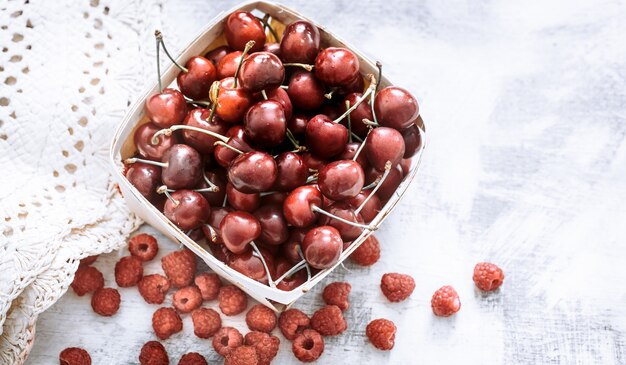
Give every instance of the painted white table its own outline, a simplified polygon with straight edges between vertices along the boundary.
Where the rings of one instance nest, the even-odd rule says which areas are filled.
[[[326,282],[345,279],[353,285],[347,333],[327,340],[325,353],[318,363],[531,364],[545,363],[616,364],[626,362],[626,271],[622,269],[626,254],[626,142],[626,46],[624,42],[626,6],[618,1],[575,2],[563,0],[547,2],[372,1],[288,2],[383,62],[387,74],[419,97],[430,139],[423,167],[407,196],[378,235],[383,247],[382,259],[371,269],[338,270]],[[96,364],[135,364],[141,344],[154,338],[149,321],[156,307],[145,304],[134,289],[122,289],[123,307],[114,318],[101,318],[91,312],[88,297],[79,298],[70,292],[39,318],[38,337],[28,363],[32,365],[56,363],[59,351],[71,345],[89,349]],[[167,1],[161,10],[163,27],[185,44],[218,12],[233,5],[229,1]],[[418,283],[412,298],[404,303],[389,305],[378,289],[381,274],[392,271],[411,273]],[[499,293],[484,296],[474,289],[471,277],[474,264],[485,259],[500,264],[508,277]],[[381,353],[367,344],[363,329],[370,319],[387,317],[399,325],[395,350]],[[207,341],[193,337],[190,318],[184,318],[184,332],[164,342],[175,364],[184,352],[198,351],[214,362],[219,359]],[[445,284],[453,284],[461,295],[462,309],[455,317],[444,319],[433,317],[428,303],[434,290]],[[105,274],[107,284],[113,285],[113,264],[124,251],[103,256],[96,264]],[[310,313],[321,305],[319,286],[296,305]],[[275,364],[287,364],[295,361],[285,340]],[[240,319],[223,318],[225,323],[245,329]],[[175,247],[161,238],[162,253]],[[158,261],[147,266],[146,273],[159,270]]]

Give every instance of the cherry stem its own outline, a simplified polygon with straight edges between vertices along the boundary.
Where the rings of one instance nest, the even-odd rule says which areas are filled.
[[[209,231],[211,235],[210,240],[215,243],[217,239],[217,234],[215,230],[212,226],[208,224],[204,224],[204,226],[206,226]]]
[[[383,66],[381,62],[380,61],[376,61],[376,66],[378,69],[378,82],[377,86],[376,91],[378,91],[380,84],[381,82],[382,84],[382,68]]]
[[[280,85],[280,88],[287,90],[289,87],[286,85]]]
[[[268,98],[265,90],[261,90],[261,93],[264,99],[264,100],[268,100]]]
[[[186,100],[186,103],[189,104],[201,105],[207,107],[213,106],[211,105],[214,104],[208,101],[202,101],[190,100]]]
[[[255,45],[255,40],[251,40],[247,42],[242,54],[234,76],[233,88],[237,88],[238,76],[239,73],[244,60],[249,50]]]
[[[331,218],[352,226],[358,227],[363,229],[372,230],[372,231],[377,229],[378,228],[373,226],[362,224],[361,224],[344,219],[326,211],[316,206],[312,206],[312,211],[315,212],[325,215]]]
[[[289,140],[298,151],[300,151],[301,147],[299,143],[293,134],[288,128],[286,131],[286,135]]]
[[[287,271],[275,281],[275,285],[281,282],[282,280],[303,269],[306,264],[306,260],[302,260],[296,264],[290,269]]]
[[[369,137],[369,131],[365,138],[361,143],[361,144],[354,155],[352,160],[355,161],[356,161],[359,155],[365,146],[367,139],[368,135]],[[369,130],[371,133],[371,129]]]
[[[315,173],[312,175],[307,177],[306,184],[310,183],[317,180],[319,175],[317,174],[319,173]]]
[[[254,251],[255,256],[257,256],[261,261],[268,277],[268,282],[271,288],[275,288],[275,284],[272,278],[268,267],[263,256],[258,248],[254,242],[255,241],[250,241],[250,244]]]
[[[188,72],[188,69],[180,65],[170,54],[167,49],[163,40],[163,38],[162,33],[158,30],[155,31],[155,36],[157,40],[161,45],[164,51],[170,60],[182,71],[186,73]]]
[[[228,199],[228,197],[226,193],[224,196],[222,207],[226,207]]]
[[[180,205],[179,204],[179,202],[173,198],[170,194],[166,185],[161,185],[163,186],[158,187],[156,191],[159,194],[165,194],[166,197],[176,206]]]
[[[314,65],[299,63],[285,63],[282,65],[286,67],[291,66],[300,67],[305,69],[305,70],[310,72],[313,70],[314,66]]]
[[[378,182],[376,186],[355,211],[355,215],[360,213],[360,212],[364,207],[370,199],[378,190],[382,185],[385,180],[389,174],[392,166],[390,161],[387,161],[385,165],[385,170],[382,176]]]
[[[217,141],[213,144],[216,145],[220,145],[224,147],[228,148],[240,154],[244,154],[244,152],[228,144],[221,141]]]
[[[160,42],[158,38],[156,38],[156,50],[157,70],[159,90],[161,94],[163,90],[161,78],[160,63]],[[158,31],[160,33],[157,29],[155,32],[155,36],[156,36]]]
[[[220,191],[219,187],[209,180],[207,176],[204,173],[203,175],[204,181],[208,184],[211,190],[208,191],[214,192],[218,192]]]
[[[370,119],[365,118],[361,121],[366,125],[374,127],[378,127],[380,126],[377,122],[369,120]]]
[[[267,192],[263,192],[259,193],[259,196],[262,197],[270,195],[277,193],[279,192],[275,191],[269,191]]]
[[[351,129],[351,116],[352,115],[348,114],[347,119],[347,123],[349,134],[349,143],[352,143],[353,141],[353,136],[352,138],[353,133]],[[348,109],[350,108],[350,104],[348,100],[347,101],[346,99],[345,104],[346,109]]]
[[[168,164],[163,162],[148,160],[137,158],[129,158],[122,161],[126,164],[133,164],[138,162],[157,166],[164,168],[168,166]]]
[[[311,271],[309,266],[308,263],[305,258],[301,248],[299,244],[296,248],[298,254],[303,261],[305,261],[305,265],[307,273],[307,280],[308,282],[311,278]]]
[[[324,97],[328,99],[332,99],[333,95],[337,89],[338,88],[333,88],[331,91],[325,94],[324,93]]]
[[[333,121],[334,123],[338,123],[342,120],[359,106],[375,89],[376,87],[376,80],[374,76],[373,75],[369,75],[371,80],[370,85],[365,93],[359,98],[355,104],[346,110],[343,114]]]
[[[219,134],[202,128],[184,125],[174,125],[174,126],[156,131],[151,140],[151,144],[155,145],[159,143],[158,136],[163,135],[170,136],[174,131],[181,130],[189,130],[204,134],[206,134],[223,141],[228,142],[229,138]]]
[[[256,18],[263,23],[264,27],[269,29],[276,42],[279,42],[279,39],[277,34],[273,28],[269,23],[269,20],[270,14],[266,14],[263,18],[257,17]]]

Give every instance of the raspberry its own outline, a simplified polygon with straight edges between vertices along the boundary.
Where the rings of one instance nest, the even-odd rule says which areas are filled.
[[[335,282],[325,286],[322,296],[326,304],[331,305],[337,305],[343,312],[349,308],[349,295],[351,291],[351,284],[344,282]]]
[[[214,336],[212,342],[213,347],[218,354],[225,356],[233,350],[243,344],[243,337],[239,331],[235,328],[231,327],[222,327]]]
[[[254,331],[265,332],[269,333],[276,327],[277,321],[276,314],[269,308],[261,304],[257,304],[250,309],[246,315],[246,323],[250,329],[250,330]]]
[[[357,264],[363,266],[370,266],[377,262],[380,257],[380,247],[379,242],[375,236],[371,235],[350,255],[351,260]]]
[[[169,307],[164,307],[157,309],[153,315],[152,320],[152,326],[156,335],[159,339],[164,340],[168,338],[172,335],[181,331],[183,326],[181,318],[178,314],[173,308]]]
[[[122,257],[115,265],[115,278],[116,282],[119,287],[130,287],[136,285],[141,279],[143,275],[143,268],[141,260],[133,256]]]
[[[201,273],[194,278],[194,284],[199,288],[202,295],[202,299],[206,301],[210,301],[216,299],[219,293],[219,290],[222,285],[221,281],[218,275],[214,273]]]
[[[258,357],[255,348],[250,346],[240,346],[229,353],[225,358],[224,365],[258,365]]]
[[[293,308],[285,311],[280,314],[278,326],[282,333],[284,337],[291,341],[295,339],[302,331],[310,327],[310,320],[308,316],[304,313],[297,309]]]
[[[310,329],[306,329],[294,339],[292,346],[292,350],[296,358],[302,362],[312,362],[317,360],[322,354],[324,350],[324,339],[317,331]]]
[[[162,304],[168,291],[170,287],[170,281],[165,277],[159,274],[153,274],[142,277],[138,284],[138,288],[139,292],[146,302],[150,304]]]
[[[182,313],[188,313],[197,308],[202,304],[202,297],[199,289],[192,285],[180,289],[174,293],[173,298],[173,304],[176,309]]]
[[[242,313],[247,307],[248,302],[246,294],[242,290],[237,287],[233,285],[229,285],[221,287],[218,296],[219,300],[219,305],[220,309],[225,315],[230,316],[236,315]]]
[[[452,315],[460,310],[461,305],[458,294],[453,287],[449,286],[444,286],[434,292],[431,302],[431,306],[434,314],[438,316],[447,317]]]
[[[277,337],[263,332],[253,331],[246,334],[244,340],[245,345],[254,347],[257,353],[258,359],[258,365],[269,365],[279,351],[280,341]]]
[[[410,276],[405,274],[393,273],[387,273],[382,276],[380,286],[383,293],[390,302],[400,302],[408,298],[412,293],[415,288],[415,280]]]
[[[60,365],[91,365],[91,357],[87,351],[81,348],[73,347],[64,349],[59,356],[60,361]]]
[[[322,335],[325,336],[332,336],[340,334],[347,329],[347,324],[339,307],[332,305],[328,305],[315,312],[311,318],[311,327]]]
[[[104,279],[102,274],[97,268],[89,266],[80,266],[77,270],[75,274],[74,279],[71,286],[74,291],[78,296],[82,296],[87,293],[92,292],[103,287],[104,285]]]
[[[182,356],[178,363],[178,365],[208,365],[207,361],[206,360],[203,356],[196,352],[191,352]]]
[[[173,252],[163,257],[161,261],[163,269],[166,275],[170,280],[173,286],[177,288],[188,286],[192,283],[196,268],[196,259],[194,253],[187,249]]]
[[[80,260],[80,262],[79,266],[88,266],[94,263],[97,259],[99,255],[92,255],[94,256],[89,256],[84,258]]]
[[[142,233],[131,238],[128,243],[128,247],[130,252],[132,256],[139,258],[143,262],[152,260],[157,255],[158,251],[158,245],[156,239],[152,236],[148,234]]]
[[[222,324],[221,319],[219,313],[212,309],[206,308],[198,308],[193,311],[191,315],[194,328],[194,332],[196,336],[200,338],[207,339],[213,336],[220,329]]]
[[[503,271],[499,267],[491,263],[483,262],[476,264],[474,269],[473,278],[474,283],[480,290],[485,291],[494,291],[499,288],[502,284],[505,277]]]
[[[392,321],[385,319],[380,318],[372,321],[367,325],[366,330],[366,334],[369,340],[373,346],[381,350],[391,350],[394,346],[396,327]]]
[[[139,358],[140,365],[169,365],[169,360],[168,355],[163,345],[157,341],[149,341],[143,345],[140,353]]]
[[[111,316],[115,314],[119,309],[121,300],[120,295],[117,289],[111,288],[100,288],[94,292],[91,301],[91,305],[95,313],[104,316]]]

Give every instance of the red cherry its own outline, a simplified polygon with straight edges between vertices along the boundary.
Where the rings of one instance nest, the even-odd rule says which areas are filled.
[[[360,164],[355,161],[349,160],[339,160],[328,164],[320,170],[317,183],[321,192],[327,197],[335,201],[343,200],[355,197],[362,189],[364,185],[364,171]]]
[[[281,252],[283,256],[286,260],[292,264],[296,264],[302,260],[299,254],[298,249],[300,246],[304,237],[309,230],[305,228],[292,228],[292,229],[286,242],[281,245]]]
[[[145,107],[146,113],[148,117],[154,124],[160,128],[168,128],[174,125],[181,123],[185,117],[187,112],[187,105],[184,96],[180,91],[170,88],[166,88],[160,93],[153,95],[147,99]]]
[[[261,205],[280,205],[281,207],[289,193],[281,192],[273,192],[271,193],[266,193],[260,198]]]
[[[386,162],[390,161],[393,167],[401,161],[405,152],[405,147],[403,137],[397,130],[386,127],[378,127],[371,131],[365,143],[364,151],[370,164],[379,171],[384,171]]]
[[[259,193],[246,194],[239,191],[232,186],[229,182],[226,187],[226,192],[228,203],[234,208],[238,210],[242,210],[248,212],[252,212],[257,209],[260,205],[260,197]]]
[[[214,257],[218,259],[218,260],[227,264],[230,260],[230,259],[234,254],[227,249],[224,245],[220,243],[220,244],[213,243],[209,240],[208,239],[207,244],[210,250]]]
[[[351,129],[353,133],[362,138],[366,136],[370,128],[362,122],[365,119],[372,121],[373,117],[371,106],[368,101],[364,101],[356,107],[350,114],[350,119]],[[341,105],[342,113],[346,111],[346,100],[350,106],[355,105],[358,100],[363,96],[361,92],[348,94]],[[347,126],[347,117],[340,122]]]
[[[238,76],[238,81],[242,87],[250,92],[258,92],[267,89],[273,89],[279,87],[285,79],[285,70],[279,58],[274,54],[267,52],[255,52],[246,57],[242,64],[240,72]]]
[[[248,247],[250,242],[258,238],[261,233],[261,226],[258,220],[250,213],[243,211],[235,211],[229,213],[223,218],[219,228],[220,234],[225,246],[232,252],[236,254],[244,252]]]
[[[361,210],[360,213],[365,223],[369,223],[376,217],[382,208],[381,202],[377,194],[373,194],[375,195],[369,198]],[[363,191],[353,198],[345,201],[347,203],[353,208],[357,210],[371,193],[371,189],[366,191]]]
[[[294,136],[298,137],[305,136],[306,126],[308,122],[308,118],[304,115],[300,114],[294,114],[288,121],[287,126]]]
[[[332,267],[338,261],[343,250],[343,243],[339,231],[331,226],[326,226],[312,228],[305,236],[302,243],[302,248],[306,261],[313,267],[317,269],[324,269]]]
[[[125,175],[126,179],[150,202],[156,200],[157,196],[156,190],[161,182],[161,167],[156,166],[139,162],[129,165]]]
[[[323,168],[327,162],[328,161],[323,160],[309,152],[305,152],[302,156],[304,162],[308,169],[313,170],[319,170]]]
[[[216,67],[217,78],[221,80],[230,77],[234,77],[237,68],[242,59],[243,52],[239,51],[233,51],[223,56],[217,64]]]
[[[277,170],[277,177],[273,189],[279,191],[290,191],[306,183],[308,176],[308,169],[302,158],[298,154],[291,152],[283,152],[276,158]]]
[[[363,228],[347,224],[336,219],[335,219],[322,214],[318,222],[320,225],[327,226],[331,226],[337,229],[340,233],[342,239],[348,241],[355,240],[363,232]],[[335,202],[325,209],[330,213],[348,221],[363,225],[364,221],[361,214],[357,214],[352,206],[344,202]]]
[[[343,151],[348,141],[348,131],[346,127],[340,124],[334,122],[329,118],[323,114],[319,114],[309,120],[305,131],[307,145],[312,153],[322,158],[328,158],[337,155]]]
[[[307,185],[299,187],[291,192],[283,204],[283,212],[286,220],[292,225],[298,227],[307,227],[314,223],[318,217],[318,212],[313,211],[313,207],[322,207],[322,193],[314,186]]]
[[[258,239],[259,242],[265,245],[279,245],[287,240],[289,233],[287,223],[283,215],[282,206],[274,205],[266,205],[259,208],[253,213],[260,223],[262,230],[260,237]]]
[[[269,283],[267,271],[260,258],[253,254],[252,249],[248,248],[241,253],[230,255],[228,265],[233,269],[252,279],[267,285]],[[272,255],[264,249],[259,249],[271,276],[275,278],[275,269]]]
[[[319,113],[319,114],[323,114],[325,115],[332,120],[334,120],[338,118],[342,113],[339,108],[338,106],[331,104],[327,104],[329,103],[323,105]]]
[[[164,208],[164,215],[182,230],[186,231],[197,228],[208,219],[211,209],[205,198],[199,193],[189,190],[179,190],[171,193],[171,199],[166,200]]]
[[[280,58],[281,56],[280,48],[280,44],[279,43],[271,42],[269,43],[265,43],[263,49],[264,52],[268,52],[273,54]]]
[[[343,48],[329,47],[319,52],[315,61],[315,76],[325,84],[332,87],[339,86],[346,86],[353,82],[359,73],[359,61],[356,55],[348,49]]]
[[[216,208],[212,208],[208,219],[207,220],[206,224],[202,225],[202,230],[208,241],[219,244],[223,244],[219,229],[221,223],[224,217],[229,213],[233,211],[230,207],[220,207]]]
[[[219,62],[224,56],[233,51],[227,46],[220,46],[206,53],[204,57],[211,61],[216,67]]]
[[[307,281],[307,276],[306,271],[303,267],[301,269],[282,279],[276,286],[279,290],[288,291],[294,290],[303,284]],[[278,257],[275,264],[276,270],[275,278],[276,280],[281,277],[290,270],[294,266],[289,261],[282,257]]]
[[[229,139],[227,144],[243,152],[249,152],[253,150],[251,145],[252,143],[246,134],[242,126],[237,125],[232,127],[227,131],[226,135]],[[220,145],[215,146],[214,155],[215,159],[220,166],[224,167],[228,167],[235,158],[239,156],[239,153],[227,147]]]
[[[266,94],[269,100],[273,100],[279,102],[283,108],[284,114],[286,120],[290,120],[292,117],[293,107],[291,101],[287,92],[282,88],[278,87],[278,88],[267,90]],[[293,129],[292,132],[293,134]]]
[[[280,45],[282,60],[287,63],[300,63],[309,64],[313,63],[320,49],[320,33],[316,26],[304,20],[299,20],[288,25],[285,29]]]
[[[312,111],[320,108],[325,100],[324,94],[325,92],[324,85],[317,79],[313,73],[302,70],[298,70],[293,73],[289,81],[287,92],[291,101],[296,108],[305,111]]]
[[[273,185],[276,179],[277,173],[277,166],[272,156],[264,152],[255,151],[242,154],[232,162],[228,171],[228,181],[240,192],[248,194],[261,192],[269,190]]]
[[[335,157],[338,160],[353,160],[353,159],[362,144],[358,142],[349,142],[346,146],[343,152]],[[367,168],[368,163],[365,154],[361,152],[357,157],[356,162],[360,164],[363,169]]]
[[[266,40],[265,32],[262,23],[251,13],[243,11],[236,11],[229,15],[224,25],[224,33],[230,47],[236,50],[242,51],[245,47],[247,42],[251,40],[255,41],[255,44],[251,52],[257,52],[262,50]]]
[[[220,87],[216,102],[217,104],[215,111],[216,114],[223,120],[230,123],[237,123],[241,121],[253,101],[251,95],[243,89],[234,87],[234,78],[228,77],[220,81]]]
[[[345,86],[338,88],[335,93],[339,96],[344,96],[353,93],[359,93],[363,92],[365,82],[361,74],[357,74],[357,75],[354,80],[350,82]]]
[[[185,65],[187,72],[180,72],[177,77],[177,83],[183,94],[193,100],[202,100],[208,98],[211,85],[217,78],[217,73],[214,64],[209,60],[200,56],[196,56],[189,59]]]
[[[403,158],[405,159],[413,157],[422,147],[422,140],[420,132],[418,127],[414,123],[408,128],[401,132],[405,145],[405,152]]]
[[[162,168],[162,181],[169,189],[190,189],[195,187],[199,182],[202,177],[202,160],[201,156],[196,150],[189,146],[184,144],[176,144],[166,151],[161,161],[167,165]]]
[[[286,131],[286,120],[283,108],[279,102],[272,100],[264,100],[253,105],[246,114],[244,124],[246,133],[254,143],[264,146],[273,147],[279,144],[285,139]]]
[[[149,160],[160,161],[165,151],[178,142],[175,135],[165,136],[167,135],[161,135],[157,138],[159,143],[153,145],[151,142],[152,136],[161,129],[153,123],[148,122],[148,123],[143,124],[136,129],[134,133],[133,140],[141,156]]]
[[[394,86],[390,86],[381,90],[377,93],[375,98],[374,107],[378,123],[383,126],[401,130],[405,129],[411,126],[419,115],[419,107],[417,101],[407,90]]]
[[[228,129],[228,125],[224,122],[214,115],[210,122],[209,119],[211,113],[210,110],[203,108],[195,108],[188,113],[184,121],[184,125],[207,130],[224,136]],[[213,136],[188,129],[183,129],[182,133],[185,143],[193,147],[201,153],[204,154],[209,154],[213,152],[215,146],[214,145],[219,139]]]

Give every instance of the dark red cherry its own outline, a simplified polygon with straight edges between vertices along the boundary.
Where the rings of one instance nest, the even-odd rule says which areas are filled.
[[[398,164],[391,168],[390,172],[384,182],[382,182],[381,186],[376,193],[382,202],[386,202],[393,194],[395,192],[402,181],[404,176],[402,167]],[[381,172],[371,167],[366,170],[366,184],[373,182],[378,176],[382,176],[382,172]]]
[[[338,106],[331,104],[327,104],[329,103],[323,105],[319,113],[319,114],[323,114],[325,115],[332,120],[334,120],[338,118],[342,113],[339,108]]]
[[[350,114],[350,121],[352,132],[362,138],[366,136],[369,130],[369,127],[363,123],[363,119],[373,120],[373,116],[370,103],[369,104],[369,98],[360,104]],[[360,93],[352,93],[347,95],[344,99],[343,103],[341,103],[341,109],[342,113],[346,111],[346,107],[345,102],[348,101],[350,106],[354,106],[363,94],[359,92]],[[345,118],[340,122],[347,126],[347,118]]]
[[[348,141],[348,131],[346,127],[340,124],[334,122],[329,118],[323,114],[319,114],[310,119],[307,125],[305,134],[307,145],[311,152],[317,156],[323,158],[328,158],[337,155],[343,151]]]
[[[359,61],[356,55],[348,49],[344,48],[329,47],[319,52],[315,61],[315,74],[319,80],[328,86],[335,87],[346,86],[353,82],[359,73]]]
[[[239,51],[243,51],[248,41],[252,40],[256,42],[250,51],[254,52],[260,51],[262,50],[266,40],[266,35],[262,23],[251,13],[243,11],[236,11],[229,15],[224,25],[224,33],[230,47]]]
[[[241,253],[230,255],[228,265],[233,269],[252,279],[267,285],[269,282],[267,274],[267,271],[260,258],[253,254],[252,248],[248,248]],[[258,248],[269,270],[270,276],[275,277],[275,267],[273,257],[268,251],[263,248]]]
[[[283,152],[276,159],[277,169],[277,177],[273,189],[279,191],[283,191],[287,192],[305,184],[308,177],[308,168],[301,157],[297,154],[293,152]]]
[[[221,237],[226,247],[232,252],[236,254],[244,252],[248,247],[250,242],[257,239],[261,233],[261,226],[258,220],[250,213],[243,211],[235,211],[227,214],[222,220],[219,228]]]
[[[276,179],[277,173],[277,166],[275,161],[272,156],[267,153],[258,151],[253,151],[242,154],[233,160],[228,170],[228,180],[235,188],[241,192],[248,194],[261,192],[269,190],[273,185]]]
[[[305,136],[306,126],[308,122],[308,117],[302,114],[294,114],[288,121],[287,126],[294,136],[298,137]]]
[[[298,227],[306,227],[311,225],[317,220],[319,213],[313,211],[313,207],[322,207],[322,194],[316,186],[306,185],[307,186],[302,186],[292,191],[284,202],[283,207],[283,212],[286,220],[292,225]]]
[[[281,252],[284,258],[292,264],[296,264],[302,260],[298,252],[298,249],[300,246],[304,237],[309,230],[305,228],[292,228],[288,238],[286,242],[281,245]]]
[[[216,66],[222,58],[232,51],[228,46],[224,45],[216,48],[206,53],[204,57],[209,60]]]
[[[362,143],[356,142],[349,142],[346,146],[343,152],[336,156],[336,160],[352,160],[356,154]],[[356,162],[360,164],[364,170],[367,166],[367,159],[362,150],[357,157]]]
[[[342,240],[353,240],[360,236],[363,231],[363,228],[347,224],[336,219],[323,215],[319,219],[318,224],[326,226],[331,226],[337,229],[340,233]],[[327,211],[332,214],[351,222],[359,224],[363,224],[364,220],[360,214],[355,213],[355,208],[344,202],[335,202],[326,208]]]
[[[322,226],[311,229],[305,236],[302,243],[302,248],[306,261],[313,267],[319,269],[324,269],[329,268],[337,263],[343,250],[343,241],[338,230],[333,227],[327,226]]]
[[[210,86],[217,78],[217,73],[214,64],[209,60],[200,56],[195,56],[190,58],[185,65],[187,72],[180,72],[177,77],[177,83],[182,93],[189,98],[193,100],[203,100],[208,99]]]
[[[246,134],[242,126],[237,125],[232,127],[227,131],[226,135],[229,139],[227,144],[243,152],[249,152],[253,150],[252,145],[251,147],[252,142]],[[228,167],[235,158],[239,156],[239,153],[227,147],[220,145],[216,145],[214,152],[214,156],[217,163],[223,167]]]
[[[149,160],[160,161],[165,151],[175,144],[177,143],[177,138],[174,134],[169,136],[162,134],[157,138],[159,143],[155,145],[151,144],[152,136],[161,129],[153,123],[148,122],[138,127],[134,133],[133,140],[141,156]]]
[[[377,194],[374,194],[365,204],[361,210],[360,214],[366,223],[370,223],[378,214],[382,208],[381,202]],[[360,193],[355,197],[344,201],[349,204],[352,208],[357,209],[360,207],[367,197],[371,194],[371,190],[367,190]]]
[[[278,88],[267,90],[266,94],[269,100],[273,100],[279,102],[283,108],[284,113],[286,121],[292,118],[293,107],[291,101],[287,92],[282,88],[278,87]]]
[[[308,169],[313,170],[319,170],[323,168],[327,162],[328,161],[323,160],[309,152],[305,152],[302,156],[304,162]]]
[[[239,51],[235,51],[227,54],[223,56],[217,64],[216,67],[217,78],[221,80],[230,77],[234,77],[237,68],[242,58],[243,52]]]
[[[285,139],[287,124],[283,108],[279,102],[272,100],[263,100],[253,105],[248,111],[245,116],[244,122],[245,132],[255,144],[269,147],[273,147],[278,145]]]
[[[248,212],[252,212],[257,209],[260,205],[260,197],[259,193],[255,193],[249,194],[243,193],[234,188],[229,182],[226,187],[226,192],[228,203],[235,209],[244,211]]]
[[[411,126],[419,114],[419,107],[417,101],[407,90],[393,86],[389,86],[377,92],[374,103],[374,107],[378,123],[382,126],[393,128],[398,130],[402,130]]]
[[[294,290],[303,284],[307,281],[307,276],[306,271],[304,267],[297,271],[282,279],[276,286],[279,290],[288,291]],[[276,275],[274,279],[276,280],[281,277],[293,267],[293,265],[283,257],[278,257],[275,264],[276,268]]]
[[[288,193],[284,192],[272,192],[270,193],[266,193],[261,196],[261,205],[280,205],[281,207],[288,195]]]
[[[288,25],[285,30],[280,45],[282,60],[287,63],[298,63],[313,64],[320,49],[320,33],[316,26],[304,20],[299,20]]]
[[[222,221],[225,216],[229,213],[233,211],[231,207],[220,207],[216,208],[212,208],[208,219],[206,223],[201,226],[202,230],[206,238],[211,242],[223,244],[220,233],[219,228]]]
[[[273,89],[279,87],[285,79],[285,70],[279,58],[274,54],[267,52],[255,52],[246,57],[242,64],[240,72],[238,75],[238,81],[242,87],[252,93],[267,89]]]
[[[211,121],[208,120],[211,113],[210,110],[203,108],[195,108],[188,113],[184,121],[185,125],[210,131],[218,134],[223,135],[228,131],[228,125],[224,122],[214,115]],[[210,135],[191,130],[185,129],[182,132],[185,143],[193,147],[199,152],[203,154],[211,154],[215,148],[214,143],[220,140]]]
[[[145,106],[146,113],[148,117],[154,124],[160,128],[168,128],[174,125],[182,123],[187,113],[187,104],[183,95],[180,91],[170,88],[166,88],[160,93],[153,95],[147,99]]]
[[[396,129],[385,127],[378,127],[371,131],[365,143],[364,151],[370,164],[379,171],[383,171],[388,160],[394,166],[400,162],[404,155],[405,151],[404,141],[402,135]]]
[[[289,233],[287,223],[283,215],[282,206],[276,205],[266,205],[259,208],[253,213],[260,223],[262,229],[262,233],[258,239],[259,242],[266,245],[279,245],[287,240]]]
[[[224,198],[226,194],[226,188],[227,180],[224,172],[220,169],[217,169],[213,171],[205,171],[206,180],[207,179],[217,186],[219,190],[211,192],[212,191],[203,192],[201,193],[207,200],[211,206],[220,206],[223,204]],[[210,188],[209,184],[202,178],[196,189],[205,189]]]
[[[217,99],[217,104],[215,112],[221,119],[229,123],[237,123],[241,121],[253,101],[252,97],[248,92],[243,89],[234,87],[234,80],[231,76],[220,81],[220,87]]]
[[[345,96],[352,93],[362,93],[364,89],[364,85],[365,83],[363,77],[359,72],[355,78],[355,79],[350,82],[345,86],[338,88],[335,93],[339,96]]]
[[[269,43],[265,43],[263,49],[264,52],[268,52],[273,54],[280,58],[281,57],[280,44],[278,43],[271,42]]]
[[[164,215],[183,231],[199,228],[201,224],[208,220],[211,209],[205,198],[199,193],[189,190],[179,190],[171,193],[172,199],[167,199],[164,208]]]
[[[329,163],[320,170],[317,183],[321,192],[327,197],[335,201],[343,200],[355,197],[362,189],[364,185],[364,171],[360,164],[355,161],[349,160],[340,160]]]
[[[209,240],[207,240],[207,244],[210,250],[214,257],[218,259],[218,260],[227,264],[230,260],[230,259],[234,254],[227,249],[223,244],[219,243],[214,243]]]
[[[157,195],[156,190],[161,185],[161,167],[139,162],[127,165],[126,178],[148,201],[156,200]]]
[[[162,162],[168,164],[162,170],[162,181],[169,189],[190,189],[195,187],[199,182],[202,177],[202,159],[200,154],[193,148],[184,144],[176,144],[166,151],[163,156]]]
[[[315,76],[312,72],[308,72],[303,70],[298,70],[293,73],[289,81],[287,92],[291,101],[295,108],[305,111],[312,111],[321,107],[325,99],[324,95],[325,91],[324,86]]]
[[[411,126],[401,132],[404,141],[405,147],[405,152],[403,158],[405,159],[413,157],[422,147],[422,140],[420,132],[416,124],[412,124]]]

